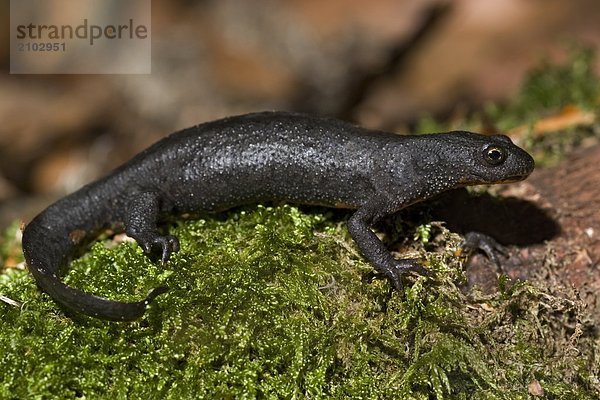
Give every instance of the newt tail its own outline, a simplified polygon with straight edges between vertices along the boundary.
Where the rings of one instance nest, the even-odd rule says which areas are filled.
[[[129,303],[111,300],[107,298],[85,292],[67,285],[60,279],[61,272],[65,270],[71,260],[80,252],[81,242],[94,238],[96,232],[103,227],[99,223],[101,217],[90,212],[82,219],[82,207],[87,203],[81,201],[81,194],[88,198],[97,191],[87,187],[54,204],[41,213],[28,224],[23,231],[22,244],[24,254],[29,270],[36,280],[39,287],[62,306],[71,311],[107,320],[122,321],[130,321],[138,319],[143,315],[149,303],[157,296],[166,291],[167,287],[158,287],[151,290],[143,300]],[[75,207],[69,207],[74,200],[80,203]],[[86,211],[92,211],[86,207]]]

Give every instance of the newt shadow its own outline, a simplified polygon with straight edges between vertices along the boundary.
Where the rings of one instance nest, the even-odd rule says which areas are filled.
[[[557,237],[561,232],[560,226],[548,212],[532,202],[514,197],[496,197],[489,194],[471,194],[464,188],[442,194],[431,202],[429,211],[433,220],[444,221],[447,228],[454,232],[462,234],[473,231],[485,234],[493,238],[503,245],[508,247],[525,248],[536,245],[540,245]],[[497,289],[497,273],[501,272],[516,280],[527,280],[534,275],[540,266],[531,260],[529,251],[518,251],[511,251],[508,257],[501,257],[501,265],[494,267],[492,262],[480,254],[474,254],[467,265],[467,283],[464,290],[477,286],[485,293],[494,293]]]
[[[430,203],[432,220],[444,221],[447,228],[451,231],[462,234],[473,231],[482,233],[491,236],[503,245],[512,245],[524,247],[543,243],[554,238],[559,235],[561,230],[559,225],[546,210],[529,201],[513,197],[496,197],[487,193],[481,194],[470,194],[466,189],[462,188],[444,193],[434,199]]]
[[[532,202],[518,198],[493,196],[488,193],[471,194],[465,187],[443,193],[430,200],[419,203],[400,211],[391,218],[387,218],[377,224],[377,228],[386,233],[388,247],[395,247],[394,242],[403,238],[394,230],[399,226],[394,221],[400,220],[404,228],[413,229],[415,223],[427,221],[442,221],[450,231],[464,235],[469,232],[478,232],[489,236],[508,248],[518,249],[541,244],[558,236],[561,232],[560,226],[548,212]],[[523,259],[518,251],[511,251],[508,257],[502,256],[500,260],[501,265],[496,266],[481,253],[474,252],[467,265],[467,285],[463,288],[467,290],[474,286],[479,286],[485,293],[491,293],[497,290],[497,273],[501,272],[515,279],[521,280],[530,278],[538,266],[532,264],[526,255]]]

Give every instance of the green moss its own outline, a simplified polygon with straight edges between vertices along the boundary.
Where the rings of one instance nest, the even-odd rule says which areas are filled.
[[[503,107],[491,105],[488,109],[488,114],[498,125],[499,129],[506,130],[518,125],[535,122],[548,113],[557,111],[568,105],[594,110],[598,106],[600,99],[600,81],[594,71],[596,56],[593,49],[573,45],[570,49],[570,56],[566,62],[561,64],[554,64],[544,60],[536,67],[528,72],[520,92],[510,103]]]
[[[44,294],[39,292],[28,273],[10,267],[0,277],[0,294],[23,303],[20,308],[1,302],[0,341],[0,398],[303,398],[509,399],[526,398],[528,382],[537,378],[551,398],[590,399],[597,396],[598,348],[586,327],[581,305],[573,294],[561,295],[526,284],[514,285],[495,296],[465,295],[456,287],[464,282],[460,259],[451,254],[459,239],[435,224],[429,228],[431,239],[448,251],[428,254],[419,242],[413,251],[427,257],[433,277],[408,277],[405,294],[391,293],[387,281],[369,279],[372,268],[360,257],[344,226],[345,213],[323,213],[312,208],[308,214],[289,206],[267,208],[260,206],[228,213],[225,217],[183,222],[171,229],[181,240],[182,248],[164,268],[150,263],[134,243],[98,242],[86,256],[74,262],[67,279],[72,285],[113,298],[136,300],[157,284],[167,284],[172,290],[158,298],[141,321],[127,324],[106,322],[83,317],[70,319]]]

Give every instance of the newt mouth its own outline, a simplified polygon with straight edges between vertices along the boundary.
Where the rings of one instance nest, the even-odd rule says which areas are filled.
[[[497,180],[493,180],[474,174],[475,179],[472,177],[464,179],[460,181],[461,184],[469,186],[473,185],[490,184],[499,184],[512,183],[524,180],[531,174],[529,173],[521,173],[523,174],[518,174],[502,178]]]
[[[529,176],[528,172],[527,174],[523,174],[511,176],[497,181],[497,183],[511,183],[521,181],[525,179]]]

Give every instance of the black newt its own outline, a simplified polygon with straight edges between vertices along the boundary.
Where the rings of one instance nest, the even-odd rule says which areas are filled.
[[[513,182],[526,178],[535,167],[532,157],[504,136],[486,136],[462,131],[436,134],[404,136],[386,132],[368,130],[335,119],[284,112],[264,112],[226,118],[192,127],[175,133],[159,141],[103,178],[82,188],[51,205],[32,220],[23,231],[23,251],[29,269],[40,287],[58,303],[75,312],[109,320],[128,321],[140,318],[151,300],[166,289],[153,289],[144,300],[132,303],[119,302],[87,293],[64,284],[58,276],[76,254],[81,243],[92,239],[103,229],[122,230],[136,240],[146,253],[165,263],[179,247],[178,238],[159,234],[157,224],[164,215],[224,210],[237,205],[273,200],[357,210],[348,221],[348,229],[364,256],[400,290],[402,274],[408,271],[426,272],[415,259],[395,259],[369,227],[385,216],[449,189],[468,185]],[[494,249],[483,236],[474,234],[467,237],[468,245],[483,248],[488,254]]]

